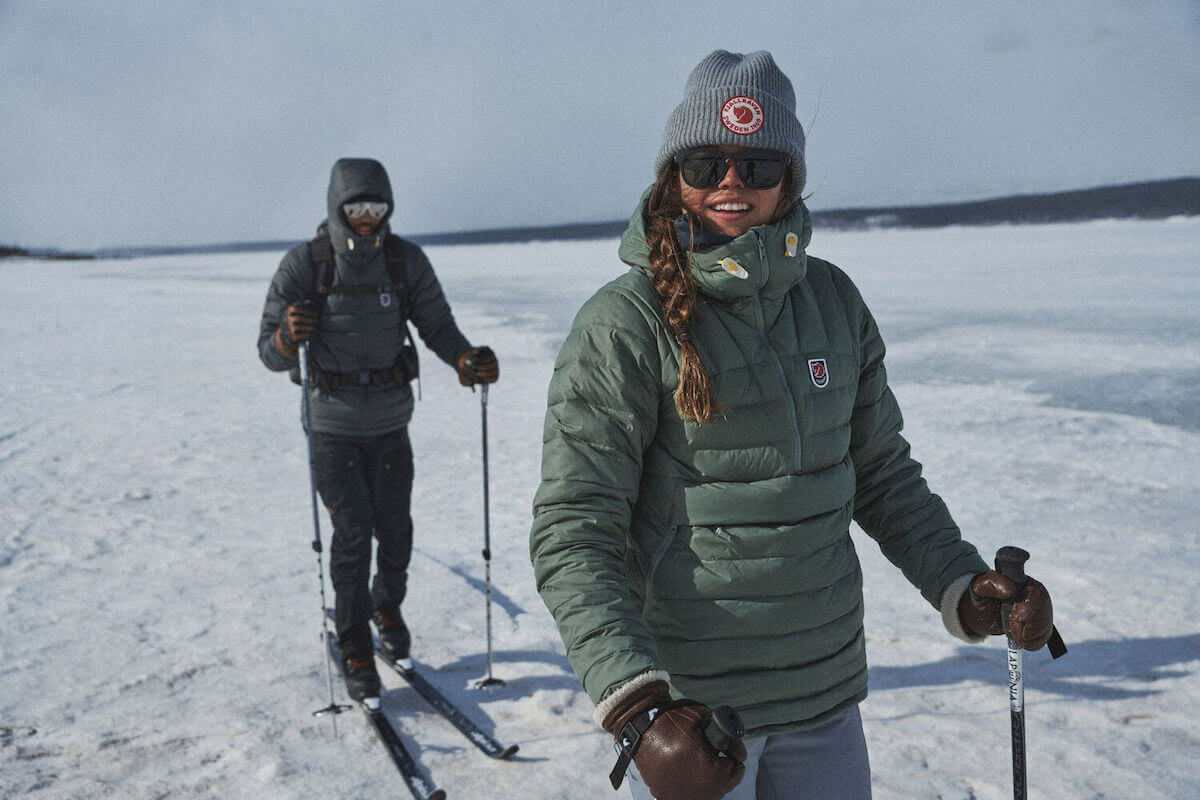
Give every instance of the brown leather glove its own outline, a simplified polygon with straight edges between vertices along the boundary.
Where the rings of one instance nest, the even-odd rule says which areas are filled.
[[[975,636],[1004,634],[1002,606],[1005,602],[1013,602],[1009,625],[1012,636],[1022,649],[1035,651],[1045,646],[1051,637],[1053,629],[1053,611],[1050,596],[1044,585],[1029,577],[1019,597],[1013,598],[1017,588],[1012,580],[993,570],[975,576],[959,603],[959,616],[965,630]]]
[[[488,346],[467,349],[457,358],[457,370],[460,384],[467,387],[471,387],[475,384],[489,384],[494,383],[498,380],[499,372],[498,361],[494,353]]]
[[[713,714],[706,706],[688,701],[672,701],[665,681],[655,681],[637,690],[619,707],[609,713],[602,726],[615,737],[619,746],[629,742],[635,729],[646,722],[645,712],[662,709],[650,715],[649,725],[641,734],[632,758],[646,786],[657,800],[719,800],[739,784],[744,774],[745,748],[739,738],[730,738],[722,754],[706,738],[705,725]],[[618,777],[614,771],[614,784]]]

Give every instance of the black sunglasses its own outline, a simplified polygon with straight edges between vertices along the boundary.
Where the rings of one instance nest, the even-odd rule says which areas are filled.
[[[770,189],[780,184],[791,161],[791,157],[782,152],[771,150],[755,150],[733,153],[728,153],[702,148],[680,153],[674,156],[674,162],[678,165],[682,178],[689,186],[699,189],[717,188],[727,173],[731,161],[736,168],[737,173],[743,184],[748,188],[757,190]]]

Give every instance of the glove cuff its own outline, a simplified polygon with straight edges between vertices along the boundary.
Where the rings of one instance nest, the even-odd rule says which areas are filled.
[[[986,635],[976,635],[969,632],[964,628],[959,612],[959,603],[964,593],[968,591],[977,573],[966,573],[953,581],[947,588],[941,597],[940,609],[944,626],[951,635],[969,643],[976,644],[988,639]]]
[[[634,696],[656,682],[663,683],[662,692],[668,695],[667,686],[671,676],[664,670],[651,670],[635,677],[619,687],[597,705],[593,717],[596,723],[607,729],[605,723],[607,719],[624,706],[630,703]]]

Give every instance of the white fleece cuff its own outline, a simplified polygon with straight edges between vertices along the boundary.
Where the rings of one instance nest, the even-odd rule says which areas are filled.
[[[988,636],[976,636],[969,633],[964,629],[958,611],[959,601],[967,590],[976,574],[967,573],[954,580],[945,591],[942,596],[940,606],[943,623],[950,634],[964,641],[974,644],[984,641]]]
[[[639,675],[622,685],[597,705],[593,717],[597,724],[602,726],[605,719],[639,689],[656,681],[670,682],[670,675],[664,670],[651,670]]]

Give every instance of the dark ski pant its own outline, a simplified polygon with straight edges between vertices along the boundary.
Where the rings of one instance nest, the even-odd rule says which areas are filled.
[[[373,651],[368,620],[374,610],[397,612],[405,596],[407,571],[411,556],[413,528],[410,507],[413,478],[413,456],[407,429],[403,429],[369,439],[355,439],[313,432],[315,472],[318,491],[331,516],[334,529],[330,553],[330,575],[336,598],[335,612],[337,635],[343,651],[347,656],[366,657]],[[377,540],[375,578],[370,582],[372,538]]]

